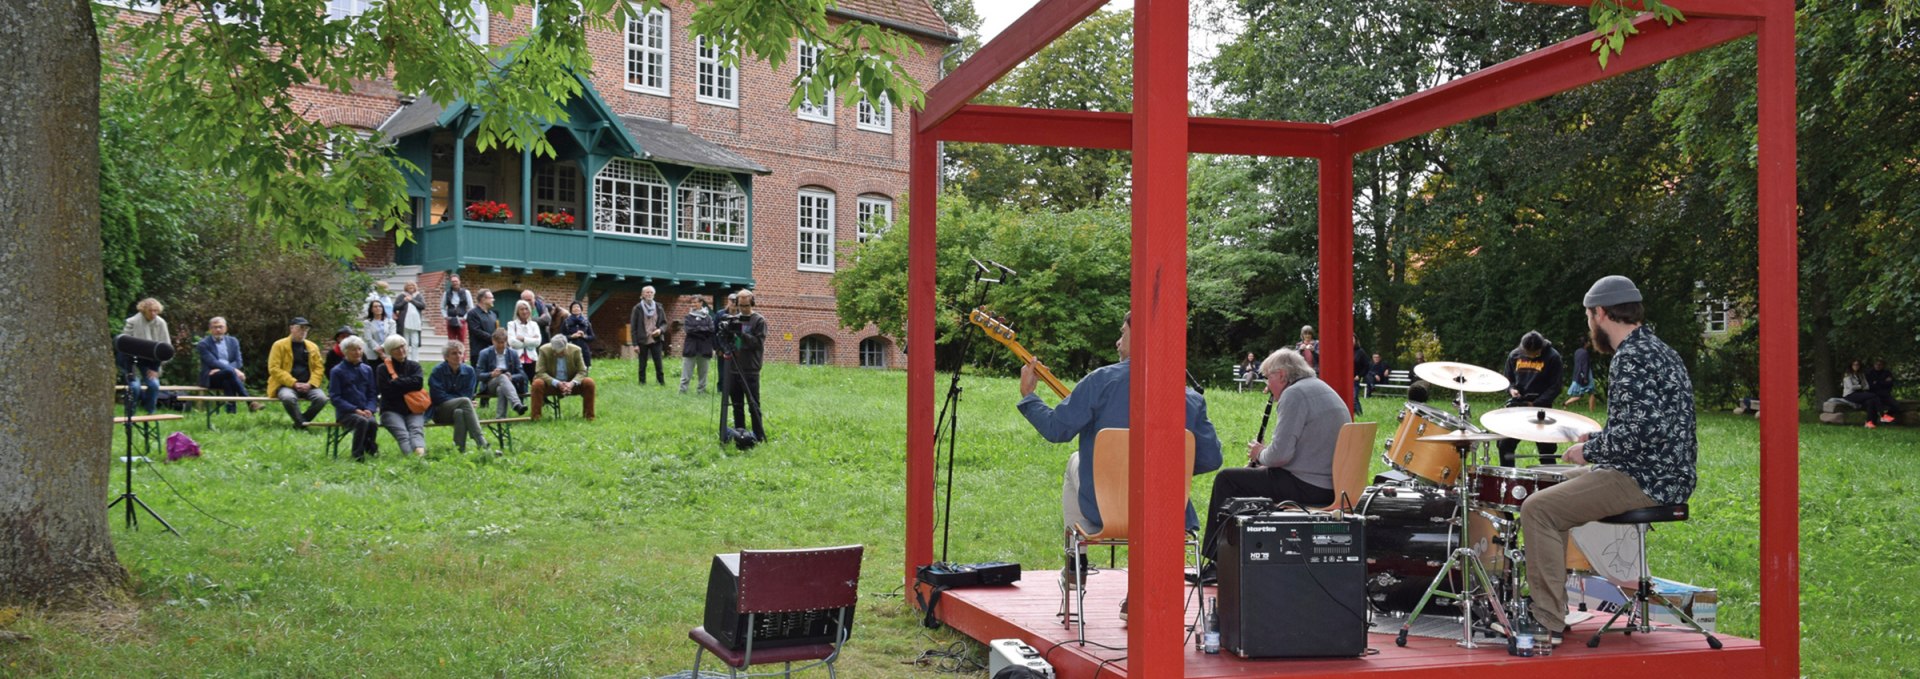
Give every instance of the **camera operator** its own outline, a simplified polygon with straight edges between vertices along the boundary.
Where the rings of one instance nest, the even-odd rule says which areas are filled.
[[[727,367],[723,375],[723,398],[731,398],[735,430],[746,426],[744,408],[751,411],[752,433],[757,441],[766,441],[762,417],[760,398],[760,376],[764,343],[767,331],[765,318],[754,310],[754,293],[749,290],[741,290],[734,296],[735,310],[716,321],[719,342]]]

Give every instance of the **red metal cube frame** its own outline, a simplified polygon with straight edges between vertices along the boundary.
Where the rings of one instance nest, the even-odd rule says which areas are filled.
[[[1180,446],[1186,347],[1187,161],[1190,153],[1316,158],[1319,162],[1322,368],[1329,374],[1350,373],[1353,299],[1352,160],[1355,154],[1754,34],[1758,56],[1758,322],[1761,365],[1797,365],[1797,288],[1794,4],[1789,0],[1666,0],[1688,18],[1670,27],[1644,16],[1624,51],[1601,70],[1583,35],[1330,124],[1189,117],[1187,104],[1188,0],[1138,0],[1135,5],[1133,114],[990,107],[967,103],[995,81],[1105,4],[1105,0],[1042,0],[928,93],[926,107],[914,115],[910,181],[908,346],[934,345],[936,224],[940,141],[1129,149],[1134,155],[1132,302],[1134,313],[1131,515],[1129,675],[1173,678],[1182,675],[1182,592],[1172,574],[1180,569],[1182,535],[1180,475],[1150,475],[1143,451]],[[1760,640],[1768,676],[1791,677],[1799,674],[1798,425],[1795,408],[1769,408],[1760,414]],[[933,558],[935,393],[933,351],[909,353],[906,580]],[[1758,392],[1764,402],[1796,402],[1799,389],[1797,370],[1769,370],[1762,373]],[[1591,0],[1523,0],[1585,7]],[[1334,379],[1333,388],[1349,399],[1352,384]]]

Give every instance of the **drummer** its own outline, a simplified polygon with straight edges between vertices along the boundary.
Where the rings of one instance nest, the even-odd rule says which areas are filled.
[[[1595,349],[1614,354],[1607,426],[1567,449],[1567,461],[1588,466],[1566,472],[1567,480],[1526,498],[1519,513],[1524,537],[1532,615],[1560,642],[1566,627],[1566,544],[1569,529],[1609,516],[1638,508],[1686,503],[1695,485],[1697,447],[1693,393],[1686,367],[1676,352],[1645,327],[1642,295],[1632,281],[1622,276],[1608,276],[1597,281],[1585,295],[1583,306]]]
[[[1246,449],[1249,462],[1260,466],[1221,469],[1214,477],[1201,553],[1211,562],[1217,550],[1216,541],[1223,507],[1228,500],[1237,497],[1265,497],[1277,502],[1292,501],[1310,509],[1334,504],[1332,466],[1340,428],[1351,421],[1347,405],[1330,386],[1318,377],[1305,358],[1295,349],[1287,348],[1274,351],[1259,365],[1260,374],[1266,378],[1268,392],[1277,400],[1272,442],[1250,441]],[[1210,563],[1199,577],[1206,580],[1213,567]]]
[[[1528,331],[1521,338],[1518,346],[1511,351],[1505,362],[1503,372],[1510,384],[1508,391],[1510,398],[1505,407],[1534,407],[1551,408],[1555,406],[1561,390],[1563,359],[1550,341],[1537,331]],[[1511,438],[1503,438],[1497,444],[1501,466],[1515,467],[1515,452],[1518,441]],[[1544,442],[1536,443],[1540,464],[1554,464],[1557,460],[1558,444]]]

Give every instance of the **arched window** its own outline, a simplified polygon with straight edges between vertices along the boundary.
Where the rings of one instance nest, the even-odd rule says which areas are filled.
[[[741,245],[747,244],[746,196],[731,175],[718,172],[703,170],[694,172],[681,183],[680,204],[681,217],[679,238],[683,240]]]
[[[828,365],[831,352],[832,340],[824,336],[815,334],[804,337],[799,341],[799,354],[798,358],[800,365]]]
[[[617,157],[600,171],[595,180],[594,207],[594,227],[596,231],[661,238],[669,237],[669,187],[660,172],[652,164]]]
[[[863,339],[859,345],[859,365],[863,368],[870,368],[883,369],[887,367],[888,350],[889,346],[887,341],[883,338],[876,336]]]

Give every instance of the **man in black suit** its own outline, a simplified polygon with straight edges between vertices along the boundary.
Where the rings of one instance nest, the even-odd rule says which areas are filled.
[[[492,308],[494,296],[490,289],[482,288],[475,295],[475,305],[466,316],[466,329],[468,337],[476,339],[483,338],[491,338],[495,331],[499,329],[499,321]],[[479,367],[479,357],[477,352],[473,358],[475,367]]]

